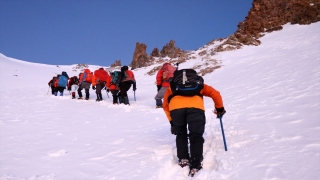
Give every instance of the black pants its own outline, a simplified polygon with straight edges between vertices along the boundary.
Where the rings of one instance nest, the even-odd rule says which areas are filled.
[[[122,98],[126,96],[127,96],[127,92],[130,88],[131,87],[131,83],[123,82],[120,84],[120,92],[119,93]]]
[[[89,99],[90,93],[89,95],[89,91],[91,84],[92,83],[86,82],[85,81],[83,82],[79,85],[78,92],[79,97],[82,97],[82,91],[81,93],[82,89],[85,89],[86,98]]]
[[[113,103],[118,103],[118,94],[119,90],[111,90],[111,91],[113,98]]]
[[[190,158],[192,166],[200,165],[203,158],[203,145],[204,141],[203,136],[205,128],[205,114],[203,110],[195,108],[185,108],[181,109],[178,109],[170,111],[170,114],[172,118],[172,122],[175,127],[177,131],[176,141],[177,151],[177,155],[179,159],[188,159]],[[189,129],[190,151],[190,157],[188,150],[188,131]]]
[[[53,86],[51,86],[51,91],[53,95],[55,91],[55,87]]]
[[[105,86],[105,84],[103,83],[99,83],[101,84],[96,84],[96,91],[97,95],[99,92],[101,95],[101,91]]]
[[[89,93],[89,89],[85,89],[86,98],[85,96],[85,98],[89,99],[90,94]],[[81,92],[83,88],[80,86],[78,90],[78,93],[79,97],[82,97],[82,92]],[[81,88],[80,89],[80,87],[81,87]]]
[[[63,87],[58,86],[58,88],[57,86],[55,91],[58,92],[62,93],[63,92],[65,88]]]
[[[101,84],[96,84],[96,88],[97,100],[102,100],[102,98],[103,100],[101,91],[105,86],[105,84],[103,83],[99,83]]]

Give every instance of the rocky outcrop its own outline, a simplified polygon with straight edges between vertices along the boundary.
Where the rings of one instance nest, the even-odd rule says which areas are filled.
[[[267,32],[271,32],[275,30],[280,30],[284,24],[288,23],[295,24],[310,24],[316,22],[320,20],[320,14],[319,16],[320,8],[320,4],[319,0],[314,0],[314,2],[311,0],[283,0],[279,1],[273,0],[253,0],[252,7],[249,12],[244,21],[238,24],[238,29],[235,34],[251,35],[252,37],[257,38],[261,37],[260,33]],[[243,40],[240,42],[246,43],[250,43]]]
[[[158,48],[154,48],[149,57],[146,52],[147,47],[145,44],[136,42],[136,47],[134,52],[133,59],[130,66],[134,69],[148,66],[152,64],[155,59],[155,57],[160,57],[160,59],[163,57],[175,58],[180,57],[183,52],[184,54],[184,51],[176,47],[175,41],[171,40],[170,41],[170,42],[164,46],[162,50],[159,52]]]
[[[137,41],[135,50],[134,52],[133,59],[130,66],[134,69],[142,67],[146,67],[147,66],[150,64],[150,59],[147,54],[146,52],[147,46],[146,44],[140,43],[138,43]]]
[[[165,57],[167,56],[171,58],[175,58],[179,57],[179,56],[183,51],[181,49],[177,48],[174,40],[170,40],[170,42],[165,45],[160,52],[161,57]]]
[[[121,64],[121,60],[116,60],[115,63],[111,64],[110,68],[111,67],[123,66]]]
[[[151,54],[151,56],[155,57],[159,57],[160,55],[158,48],[154,48]]]
[[[77,64],[76,66],[71,69],[76,72],[77,72],[77,70],[83,71],[84,69],[89,68],[89,65],[85,64]]]
[[[296,24],[308,24],[320,21],[320,0],[283,0],[279,1],[275,0],[253,0],[252,7],[249,12],[244,21],[239,23],[237,31],[232,35],[222,44],[217,48],[216,52],[229,50],[238,49],[243,45],[259,45],[260,43],[259,38],[263,36],[265,32],[270,32],[278,30],[281,30],[283,25],[287,23]]]

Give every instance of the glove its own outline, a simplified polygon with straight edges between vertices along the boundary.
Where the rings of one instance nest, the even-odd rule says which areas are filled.
[[[94,86],[92,86],[92,89],[95,90],[97,88]]]
[[[216,115],[217,113],[217,118],[222,118],[223,116],[226,112],[224,108],[224,107],[220,108],[216,108],[215,113]]]
[[[111,91],[108,89],[105,90],[109,93]]]
[[[157,91],[159,91],[160,90],[162,86],[161,85],[157,85]]]
[[[68,87],[67,90],[70,91],[71,91],[71,87]]]
[[[171,130],[170,128],[172,134],[175,135],[177,135],[176,129],[174,125],[173,126],[172,121],[170,121],[171,126]]]
[[[105,90],[106,88],[106,86],[103,86],[105,87],[101,90]]]

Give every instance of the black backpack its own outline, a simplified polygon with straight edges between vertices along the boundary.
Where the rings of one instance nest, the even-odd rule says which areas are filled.
[[[170,82],[170,86],[172,93],[168,98],[168,102],[170,102],[171,98],[175,96],[175,95],[188,96],[193,96],[198,95],[202,97],[201,93],[199,92],[203,89],[204,85],[204,81],[202,77],[198,75],[196,71],[192,69],[182,69],[174,72],[174,75],[172,81]]]

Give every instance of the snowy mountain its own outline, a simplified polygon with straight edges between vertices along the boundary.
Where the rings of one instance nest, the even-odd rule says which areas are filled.
[[[73,69],[75,65],[65,66],[58,66],[39,64],[13,59],[0,54],[0,180],[123,180],[133,179],[140,180],[182,180],[186,179],[213,180],[285,180],[320,179],[320,22],[309,25],[285,25],[283,29],[266,35],[259,40],[263,43],[259,46],[244,46],[241,50],[222,52],[206,58],[219,60],[221,67],[204,76],[205,82],[219,91],[222,95],[227,113],[223,119],[228,151],[224,151],[219,121],[212,112],[214,106],[211,99],[205,97],[206,122],[203,169],[194,178],[188,177],[188,170],[177,165],[175,138],[170,132],[170,126],[162,109],[155,109],[154,97],[156,93],[155,76],[146,74],[157,65],[134,70],[137,80],[136,102],[131,89],[129,93],[130,106],[112,104],[111,95],[104,93],[104,102],[95,102],[96,96],[91,88],[91,101],[72,100],[68,90],[63,97],[51,96],[47,84],[52,77],[64,71],[68,72],[69,76],[78,75],[79,71]],[[190,68],[198,65],[205,66],[206,59],[197,56],[198,52],[194,51],[195,58],[181,64],[179,68]],[[100,66],[88,66],[91,70],[95,70]]]

